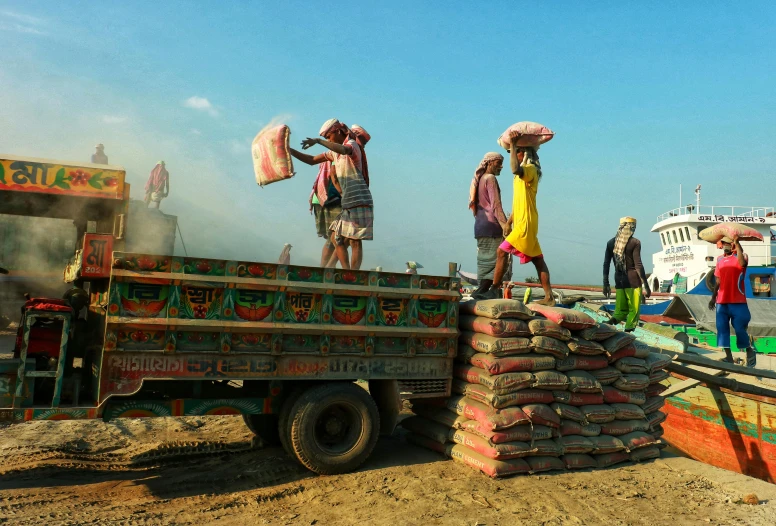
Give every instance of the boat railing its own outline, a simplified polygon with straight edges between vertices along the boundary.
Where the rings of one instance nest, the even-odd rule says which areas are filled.
[[[746,217],[753,217],[757,218],[764,217],[771,217],[775,216],[774,207],[755,207],[733,206],[728,205],[724,206],[702,205],[699,207],[691,204],[673,209],[658,216],[657,223],[673,217],[691,215],[727,216]]]

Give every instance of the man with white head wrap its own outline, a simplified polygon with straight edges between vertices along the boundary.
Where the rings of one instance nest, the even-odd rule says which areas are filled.
[[[503,241],[509,230],[508,221],[502,206],[500,188],[496,178],[502,171],[504,158],[500,153],[490,152],[483,157],[476,170],[470,186],[469,197],[469,207],[475,216],[474,234],[477,244],[477,279],[480,285],[474,294],[481,294],[489,290],[493,284],[494,273],[497,259],[498,247]],[[509,269],[505,278],[509,279]]]
[[[104,151],[104,144],[97,144],[95,147],[96,151],[91,157],[91,162],[94,164],[102,164],[106,165],[110,163],[108,163],[108,158]]]
[[[642,287],[647,298],[652,295],[646,277],[640,254],[641,242],[633,236],[636,228],[636,219],[631,217],[622,217],[615,237],[609,240],[606,247],[603,271],[604,272],[603,293],[608,298],[612,294],[609,282],[609,271],[612,260],[614,261],[616,294],[615,309],[613,317],[617,322],[625,321],[625,330],[629,332],[635,329],[639,321]]]
[[[362,240],[373,240],[373,202],[371,192],[363,177],[363,151],[352,131],[336,119],[330,119],[324,123],[319,132],[323,138],[308,138],[302,141],[302,149],[307,149],[317,144],[327,147],[329,152],[312,156],[289,148],[291,154],[297,159],[309,165],[315,165],[328,161],[332,162],[335,169],[331,179],[341,195],[342,214],[331,224],[330,229],[335,238],[337,257],[343,269],[359,269],[362,261]],[[349,261],[347,249],[349,245],[352,249],[352,257]]]

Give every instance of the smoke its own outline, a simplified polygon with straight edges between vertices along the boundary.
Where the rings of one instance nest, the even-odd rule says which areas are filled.
[[[271,118],[267,124],[263,126],[257,134],[258,135],[270,129],[278,126],[283,124],[287,124],[293,120],[293,116],[289,114],[280,114]]]

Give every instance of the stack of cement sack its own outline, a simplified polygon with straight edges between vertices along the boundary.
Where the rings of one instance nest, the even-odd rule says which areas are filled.
[[[659,394],[665,388],[659,383],[669,376],[664,369],[671,359],[634,340],[634,336],[597,323],[588,315],[575,310],[531,304],[527,306],[517,300],[484,300],[461,303],[460,339],[453,384],[453,396],[448,399],[420,400],[413,403],[414,416],[402,421],[410,442],[442,453],[494,477],[553,470],[606,467],[628,460],[638,461],[659,457],[662,445],[663,399]]]

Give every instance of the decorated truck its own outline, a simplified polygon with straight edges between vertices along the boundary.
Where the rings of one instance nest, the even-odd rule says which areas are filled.
[[[0,213],[41,212],[39,200],[74,212],[77,227],[85,221],[96,222],[96,232],[79,229],[80,242],[63,275],[72,286],[61,298],[31,298],[23,305],[12,357],[0,360],[0,419],[10,420],[161,417],[208,415],[241,415],[250,429],[265,443],[278,443],[310,470],[327,475],[353,470],[369,456],[380,433],[392,433],[403,398],[449,396],[456,345],[460,281],[451,262],[449,276],[427,276],[123,252],[129,187],[120,168],[91,165],[72,166],[62,162],[1,158],[6,182],[11,171],[15,185],[0,182]],[[101,181],[87,188],[75,181]],[[21,199],[26,207],[5,205]],[[115,184],[104,185],[106,178],[114,178]]]

